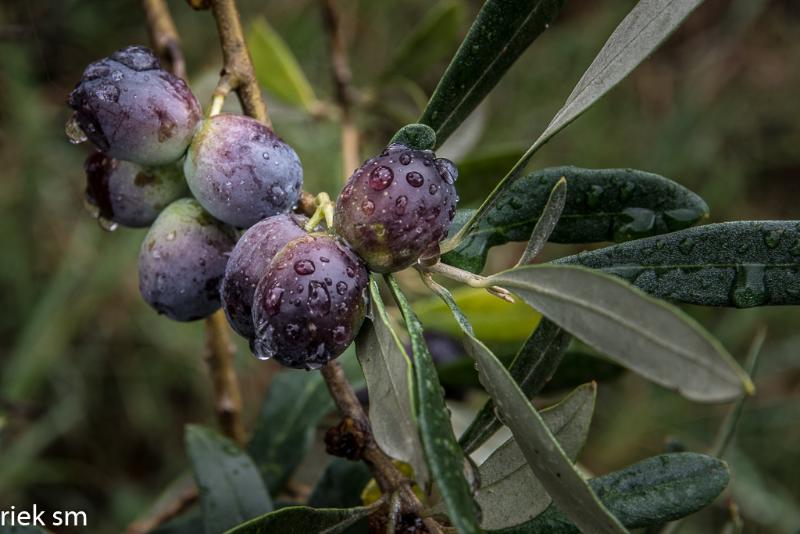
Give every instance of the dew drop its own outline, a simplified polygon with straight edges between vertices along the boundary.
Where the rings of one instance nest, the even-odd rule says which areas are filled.
[[[339,325],[334,328],[332,332],[334,342],[338,344],[344,344],[347,340],[347,330],[345,326]]]
[[[265,303],[267,311],[269,315],[276,315],[280,310],[280,306],[284,292],[283,288],[277,287],[273,287],[269,292]]]
[[[330,261],[330,259],[326,257],[322,256],[319,257],[320,262],[325,263],[329,263]]]
[[[104,230],[109,232],[113,232],[118,229],[119,226],[117,222],[111,220],[104,217],[98,217],[97,220],[100,227]]]
[[[586,194],[586,199],[587,205],[591,208],[598,206],[601,196],[605,189],[599,185],[595,184],[590,186],[590,187]]]
[[[349,278],[354,278],[355,276],[355,271],[352,267],[348,266],[346,269],[346,273]]]
[[[406,179],[409,184],[414,187],[421,187],[424,182],[424,178],[419,172],[413,171],[406,174]]]
[[[764,279],[765,271],[763,265],[737,265],[735,281],[732,288],[731,297],[735,305],[740,308],[754,307],[764,304],[767,299],[767,294]]]
[[[441,177],[445,182],[449,184],[453,184],[457,180],[458,176],[458,171],[456,167],[453,162],[447,159],[443,158],[436,159],[437,168]]]
[[[782,237],[783,233],[783,229],[774,229],[764,233],[764,240],[767,247],[773,249],[777,247]]]
[[[370,215],[374,213],[375,207],[374,203],[370,200],[369,199],[365,199],[362,204],[361,207],[362,211],[367,215]]]
[[[264,152],[263,151],[262,156],[264,160],[268,160],[270,159],[270,155],[266,152]]]
[[[405,152],[399,156],[399,162],[403,165],[407,165],[411,163],[412,159],[411,155],[407,152]]]
[[[408,202],[408,198],[405,196],[401,196],[396,199],[395,204],[395,211],[394,209],[396,215],[402,215],[405,213]]]
[[[313,261],[306,259],[302,259],[294,263],[294,270],[297,274],[302,275],[307,275],[312,274],[315,270],[315,266]]]
[[[429,194],[434,195],[438,192],[439,188],[439,187],[437,184],[433,183],[431,183],[428,188]]]
[[[373,190],[380,191],[384,190],[392,183],[394,176],[392,169],[386,166],[379,166],[372,170],[369,176],[368,183]]]
[[[173,241],[176,237],[176,233],[175,231],[171,231],[167,234],[166,239],[168,241]]]
[[[285,330],[287,337],[294,340],[298,339],[301,330],[300,326],[294,323],[289,323],[291,324],[286,325]]]
[[[329,314],[331,307],[331,299],[327,287],[319,281],[311,281],[308,286],[308,294],[307,303],[310,317],[319,317]]]
[[[336,284],[336,289],[338,294],[343,296],[347,292],[348,286],[346,282],[342,281],[341,281]]]

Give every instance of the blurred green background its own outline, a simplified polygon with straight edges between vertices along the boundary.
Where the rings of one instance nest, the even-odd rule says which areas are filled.
[[[66,96],[88,63],[128,44],[148,42],[144,16],[136,0],[13,0],[0,3],[0,436],[0,507],[86,510],[93,532],[119,532],[148,508],[163,488],[187,468],[182,441],[185,422],[213,423],[210,385],[204,364],[202,324],[177,324],[156,315],[137,295],[136,258],[143,231],[103,232],[84,210],[82,163],[90,147],[69,145],[65,136]],[[711,221],[797,218],[800,195],[800,3],[795,0],[707,0],[667,44],[608,96],[538,153],[531,166],[633,167],[665,175],[699,192],[712,207]],[[734,473],[733,485],[716,507],[689,521],[684,532],[716,532],[726,520],[728,502],[735,500],[745,520],[745,532],[797,532],[800,527],[800,331],[800,310],[789,308],[730,310],[689,308],[740,360],[759,326],[770,328],[757,379],[758,395],[748,402],[728,458]],[[631,0],[569,0],[559,19],[530,49],[442,153],[462,164],[462,206],[477,202],[545,126],[620,19],[635,2]],[[355,84],[361,96],[357,119],[363,134],[362,157],[380,149],[399,126],[416,118],[481,3],[474,0],[444,2],[455,13],[453,31],[443,32],[429,53],[386,72],[398,45],[440,1],[340,0]],[[709,445],[726,407],[695,405],[631,375],[600,385],[597,412],[582,462],[591,472],[602,473],[678,445],[701,451]],[[317,96],[326,102],[332,93],[326,40],[318,0],[239,0],[246,27],[263,15],[296,55]],[[296,148],[304,164],[307,190],[337,193],[341,177],[337,123],[317,118],[267,93],[275,130]],[[192,11],[183,0],[169,1],[185,47],[191,84],[205,105],[221,65],[215,29],[210,13]],[[254,418],[275,365],[256,361],[241,344],[237,354],[248,421]],[[506,245],[491,253],[489,271],[514,264],[519,247]],[[574,252],[581,247],[548,246],[547,258]],[[412,276],[404,279],[413,294],[422,289]],[[460,406],[481,406],[474,392]]]

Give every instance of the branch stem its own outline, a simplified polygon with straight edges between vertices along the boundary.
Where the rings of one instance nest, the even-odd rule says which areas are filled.
[[[245,114],[250,116],[271,127],[271,121],[255,75],[251,58],[246,44],[239,14],[235,0],[210,0],[211,7],[216,22],[223,54],[224,63],[221,75],[221,80],[226,78],[231,90],[236,91]]]
[[[186,79],[186,68],[181,46],[181,42],[174,23],[167,6],[165,0],[142,0],[142,5],[146,15],[151,42],[158,56],[167,63],[172,73],[181,78]]]
[[[242,416],[242,400],[234,364],[235,348],[231,341],[226,318],[220,309],[206,320],[207,340],[207,361],[212,380],[214,392],[214,408],[216,412],[219,424],[224,434],[240,444],[245,443],[245,431]]]

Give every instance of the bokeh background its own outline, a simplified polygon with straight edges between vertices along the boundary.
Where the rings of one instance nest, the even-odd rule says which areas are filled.
[[[202,323],[179,324],[160,317],[142,302],[137,290],[136,258],[143,231],[104,232],[83,208],[83,161],[90,147],[69,145],[64,132],[66,96],[88,63],[130,43],[148,43],[144,16],[136,0],[5,0],[0,6],[0,352],[0,510],[12,506],[86,510],[93,532],[118,532],[148,508],[163,488],[188,468],[183,449],[183,426],[189,422],[213,424],[210,384],[205,366]],[[700,193],[712,207],[711,221],[797,218],[800,198],[800,3],[795,0],[707,0],[668,43],[609,95],[538,153],[531,166],[634,167],[668,176]],[[748,532],[800,532],[800,332],[800,311],[794,308],[731,310],[688,308],[740,360],[759,327],[769,328],[757,378],[758,395],[747,402],[737,435],[727,457],[735,474],[731,488],[715,507],[687,522],[684,532],[716,532],[725,523],[730,502],[736,501]],[[529,50],[443,152],[460,162],[463,206],[477,202],[546,125],[614,27],[635,2],[631,0],[569,0],[559,19]],[[362,96],[357,119],[363,134],[362,156],[379,149],[400,125],[414,121],[481,3],[475,0],[447,0],[459,6],[455,29],[396,77],[386,70],[397,46],[435,3],[429,0],[340,0],[355,84]],[[670,448],[707,449],[727,408],[695,405],[629,374],[600,382],[597,413],[581,462],[590,472],[603,473]],[[246,26],[264,16],[296,55],[318,98],[329,101],[333,90],[318,0],[239,0]],[[306,190],[337,193],[341,183],[338,124],[315,117],[267,93],[276,131],[297,149],[306,170]],[[206,104],[222,62],[211,14],[192,11],[183,0],[169,1],[183,40],[193,89]],[[237,355],[248,421],[254,418],[276,365],[256,361],[241,344]],[[447,333],[448,324],[424,298],[413,276],[403,279],[429,323]],[[489,270],[512,265],[520,248],[511,245],[492,251]],[[480,407],[480,393],[456,387],[456,412]],[[502,343],[520,343],[525,330],[483,327],[502,332]],[[577,251],[582,247],[548,246],[548,259]]]

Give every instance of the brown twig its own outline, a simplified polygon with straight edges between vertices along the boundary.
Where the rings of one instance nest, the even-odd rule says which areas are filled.
[[[173,74],[181,78],[186,78],[185,60],[182,51],[180,39],[174,23],[167,6],[165,0],[141,0],[147,19],[151,42],[158,56],[168,64]]]
[[[345,181],[358,166],[359,159],[359,133],[353,121],[352,110],[353,97],[351,85],[351,74],[347,54],[346,43],[341,28],[341,21],[335,0],[321,0],[324,24],[329,37],[330,45],[330,58],[333,77],[335,97],[340,113],[341,127],[341,137],[343,176]]]
[[[229,437],[241,445],[245,442],[245,432],[242,417],[242,400],[234,365],[235,348],[231,341],[228,326],[224,314],[221,310],[216,312],[206,320],[207,342],[207,360],[213,384],[215,402],[214,406],[221,429]]]
[[[224,65],[221,74],[220,82],[214,96],[225,96],[231,91],[235,91],[239,97],[244,113],[271,127],[271,123],[266,106],[256,79],[251,58],[246,44],[238,11],[235,0],[210,0],[211,8],[216,22],[223,54]]]
[[[329,391],[343,418],[361,429],[363,442],[360,456],[369,469],[379,487],[384,495],[398,494],[403,512],[420,515],[423,509],[422,504],[411,489],[411,481],[397,469],[391,458],[384,453],[378,446],[373,436],[369,419],[357,398],[339,363],[331,360],[321,371]],[[432,518],[424,518],[425,523],[431,533],[442,532],[437,524]]]

